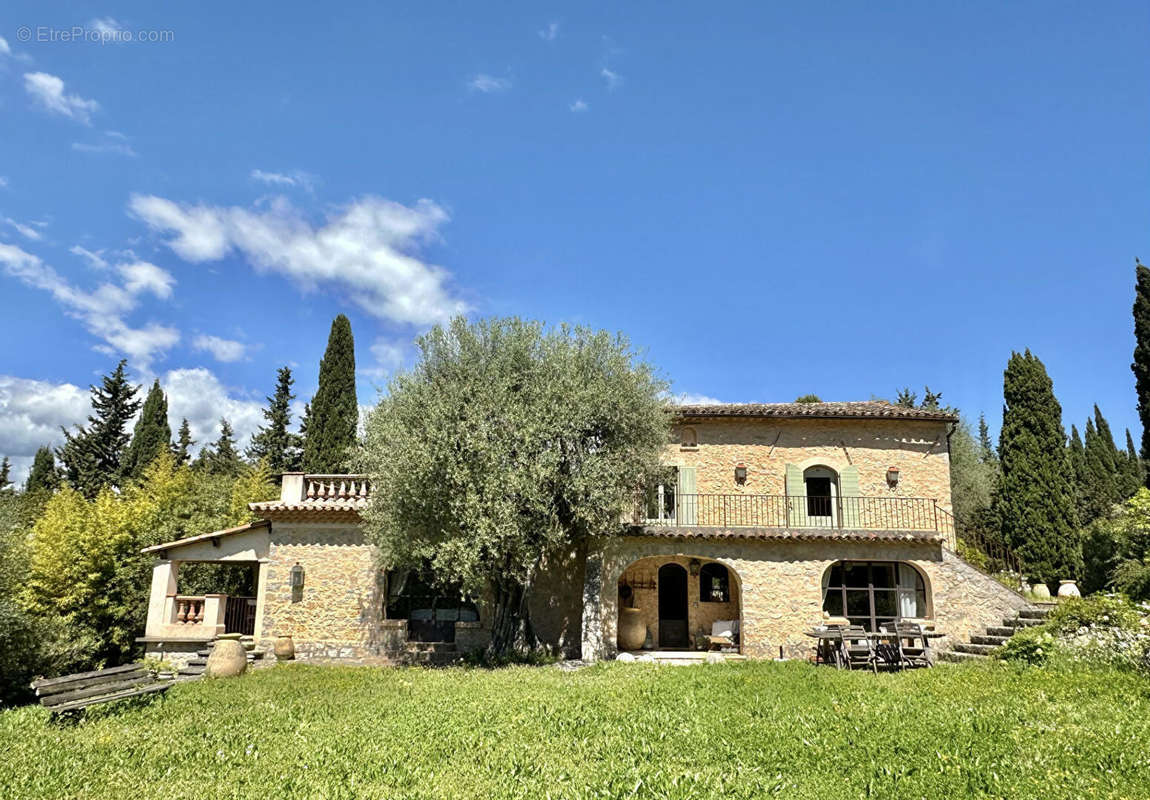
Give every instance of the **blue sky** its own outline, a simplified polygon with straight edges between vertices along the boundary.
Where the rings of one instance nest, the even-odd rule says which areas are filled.
[[[10,2],[0,18],[0,446],[23,469],[36,446],[84,413],[86,387],[123,355],[140,381],[158,375],[172,394],[173,416],[190,416],[202,441],[221,413],[249,433],[279,365],[294,365],[301,402],[311,395],[331,317],[347,312],[357,338],[361,403],[369,403],[389,372],[410,362],[412,337],[451,314],[524,316],[625,331],[684,393],[731,401],[787,401],[807,391],[835,400],[893,396],[897,387],[929,385],[973,418],[1000,419],[1002,370],[1011,350],[1030,347],[1048,365],[1070,426],[1099,403],[1116,431],[1138,429],[1130,362],[1133,258],[1148,258],[1150,8],[1145,3],[807,4],[591,4],[402,4]],[[76,25],[82,41],[62,41]]]

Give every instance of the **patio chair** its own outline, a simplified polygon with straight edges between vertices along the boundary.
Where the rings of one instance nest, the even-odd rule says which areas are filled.
[[[899,620],[895,625],[895,631],[900,663],[907,668],[924,667],[933,667],[933,660],[929,646],[929,641],[919,623]]]
[[[877,659],[872,642],[864,628],[858,625],[853,625],[840,630],[842,660],[845,667],[849,670],[869,668],[877,674]]]

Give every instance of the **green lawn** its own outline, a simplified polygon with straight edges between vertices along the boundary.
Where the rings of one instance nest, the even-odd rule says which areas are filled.
[[[103,707],[78,724],[50,724],[44,710],[29,707],[0,713],[0,798],[257,798],[624,797],[959,798],[1150,797],[1150,681],[1117,672],[1024,669],[988,664],[883,675],[838,672],[793,662],[686,667],[610,664],[568,673],[552,667],[432,671],[285,665],[229,681],[204,681],[176,686],[159,702]]]

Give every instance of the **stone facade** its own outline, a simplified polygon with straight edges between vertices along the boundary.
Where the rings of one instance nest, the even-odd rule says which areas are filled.
[[[658,647],[659,640],[658,569],[668,563],[675,563],[684,568],[687,574],[687,594],[688,632],[692,648],[697,636],[711,633],[713,623],[720,620],[739,620],[739,609],[737,577],[728,570],[730,577],[730,598],[727,602],[701,601],[700,576],[691,574],[691,557],[681,556],[645,558],[631,563],[618,578],[617,585],[625,583],[632,588],[632,596],[626,604],[639,609],[652,643]]]
[[[590,555],[588,573],[596,580],[585,589],[584,660],[614,656],[619,610],[619,580],[629,571],[668,562],[684,563],[690,558],[719,561],[732,572],[732,612],[737,605],[742,631],[742,653],[759,658],[778,656],[780,646],[785,657],[807,658],[813,653],[813,641],[803,633],[822,620],[823,578],[832,564],[839,560],[907,562],[915,566],[925,579],[928,609],[926,622],[947,635],[937,646],[945,646],[948,639],[963,640],[978,629],[1017,612],[1028,605],[1021,596],[968,565],[936,541],[893,542],[850,541],[838,539],[795,541],[742,538],[689,538],[629,536],[605,539],[601,550]],[[692,633],[701,627],[701,616],[692,623]],[[656,598],[647,604],[658,606]]]
[[[839,473],[848,466],[858,467],[860,495],[870,497],[914,497],[938,500],[941,507],[951,509],[948,438],[949,423],[943,421],[890,419],[815,419],[704,419],[684,421],[673,429],[675,442],[666,448],[663,462],[670,466],[689,466],[697,469],[697,492],[701,494],[747,495],[786,495],[785,466],[791,463],[803,469],[816,465],[827,466]],[[893,466],[900,470],[899,483],[893,488],[887,483],[887,469]],[[735,480],[734,467],[740,462],[746,465],[747,477],[743,484]]]

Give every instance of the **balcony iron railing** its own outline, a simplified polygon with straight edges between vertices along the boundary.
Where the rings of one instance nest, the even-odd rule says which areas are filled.
[[[819,528],[871,530],[933,531],[945,535],[949,542],[954,536],[953,517],[933,499],[910,497],[844,497],[732,494],[680,494],[657,505],[664,511],[653,518],[642,513],[635,523],[646,525],[717,527]]]

